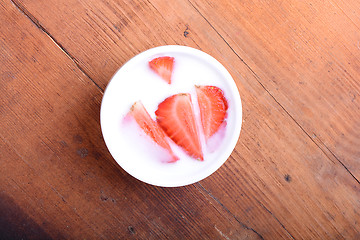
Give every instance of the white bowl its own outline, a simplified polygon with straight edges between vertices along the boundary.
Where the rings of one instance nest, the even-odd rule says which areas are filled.
[[[224,66],[211,56],[199,50],[183,46],[170,45],[153,48],[143,52],[132,58],[120,68],[110,81],[106,89],[102,100],[100,117],[103,136],[106,144],[111,154],[119,165],[127,172],[134,177],[149,184],[165,187],[177,187],[195,183],[207,177],[217,170],[229,157],[237,143],[241,129],[242,117],[242,109],[240,96],[235,82]],[[229,105],[224,138],[215,151],[205,153],[203,161],[197,161],[181,153],[178,147],[176,154],[180,154],[180,160],[175,163],[164,163],[154,159],[153,155],[147,153],[141,142],[137,142],[129,138],[129,134],[123,126],[122,121],[132,104],[140,99],[151,116],[155,119],[155,111],[159,103],[167,97],[180,92],[194,92],[194,85],[214,85],[222,88]],[[158,56],[173,56],[175,60],[171,85],[168,84],[149,68],[148,62]]]

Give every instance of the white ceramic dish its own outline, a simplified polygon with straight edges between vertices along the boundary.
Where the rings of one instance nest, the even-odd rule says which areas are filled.
[[[207,177],[217,170],[228,158],[236,145],[240,133],[242,120],[242,109],[240,96],[235,83],[228,71],[215,59],[202,51],[188,47],[170,45],[150,49],[135,56],[121,67],[108,84],[103,97],[100,116],[102,133],[106,144],[111,154],[119,165],[127,172],[134,177],[149,184],[165,187],[177,187],[195,183]],[[128,133],[121,124],[124,117],[134,102],[141,100],[151,116],[155,119],[155,111],[159,103],[167,97],[180,92],[194,92],[194,85],[214,85],[222,88],[229,105],[224,139],[214,152],[205,153],[203,162],[188,157],[180,151],[175,152],[181,159],[175,163],[166,163],[160,162],[142,148],[141,143],[132,141]],[[149,68],[148,62],[158,56],[170,56],[175,58],[172,81],[170,86]]]

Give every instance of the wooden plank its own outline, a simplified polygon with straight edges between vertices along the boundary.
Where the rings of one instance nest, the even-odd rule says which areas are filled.
[[[29,12],[46,30],[75,60],[80,67],[98,84],[103,88],[118,66],[135,54],[151,46],[178,43],[199,48],[211,54],[224,63],[234,77],[242,95],[245,121],[240,141],[229,161],[217,173],[195,186],[211,203],[223,205],[236,219],[253,229],[265,238],[350,238],[358,237],[359,209],[359,188],[357,183],[335,159],[329,159],[299,127],[258,82],[262,80],[257,72],[253,73],[232,51],[218,34],[194,8],[191,4],[186,2],[176,3],[170,6],[159,1],[143,2],[121,2],[117,3],[105,1],[101,3],[69,1],[65,4],[56,2],[42,2],[35,4],[30,1],[16,2],[25,12]],[[83,29],[88,39],[82,39]],[[54,17],[52,13],[57,11],[62,10]],[[146,37],[141,37],[140,33],[145,33]],[[117,28],[119,22],[124,24]],[[247,36],[249,42],[252,36]]]
[[[257,1],[249,2],[226,0],[228,1],[192,1],[193,4],[256,75],[258,80],[306,132],[319,147],[326,153],[329,158],[340,161],[359,182],[360,170],[358,166],[360,157],[360,86],[358,80],[360,76],[360,47],[359,19],[353,18],[360,15],[360,6],[358,1],[303,1],[299,2],[295,1]]]
[[[1,199],[4,203],[4,213],[3,211],[0,218],[4,223],[2,226],[5,230],[0,232],[1,239],[20,239],[20,235],[24,239],[38,239],[41,235],[43,239],[48,239],[55,238],[57,239],[82,238],[98,237],[102,236],[96,232],[78,215],[76,215],[74,211],[64,198],[53,185],[53,181],[50,181],[40,176],[39,171],[33,167],[33,161],[20,155],[1,137],[1,163],[2,167],[0,173],[1,191]],[[23,228],[24,223],[29,226]],[[36,232],[31,231],[32,227]],[[82,229],[81,233],[78,229]]]
[[[25,239],[55,239],[102,238],[108,239],[117,236],[123,238],[139,238],[156,239],[160,237],[172,237],[180,239],[184,237],[191,238],[197,237],[216,238],[225,237],[239,239],[260,239],[259,235],[245,225],[239,223],[230,216],[226,217],[218,203],[209,204],[199,195],[192,195],[197,192],[195,188],[185,189],[178,191],[167,192],[157,188],[152,189],[153,192],[147,192],[142,189],[144,196],[134,196],[139,194],[131,182],[127,187],[135,194],[130,194],[125,191],[118,195],[112,191],[100,191],[100,196],[88,199],[91,190],[81,196],[89,200],[98,200],[104,206],[93,209],[83,200],[78,200],[84,206],[77,206],[67,197],[61,195],[59,189],[52,186],[55,182],[39,176],[38,171],[28,165],[33,163],[23,159],[1,138],[1,153],[6,161],[2,161],[3,166],[0,177],[1,186],[0,197],[2,213],[0,217],[1,229],[0,237],[6,239],[17,239],[21,237]],[[84,220],[86,214],[81,213],[81,207],[98,213],[89,220],[94,221],[99,217],[103,223],[95,225]],[[113,227],[114,221],[107,215],[104,207],[124,216],[118,216]],[[121,204],[122,198],[128,199],[128,201],[136,201],[137,208],[129,204]],[[201,225],[192,218],[193,214],[204,221]],[[137,214],[127,212],[120,208],[129,208]],[[158,203],[150,196],[158,194]],[[73,186],[74,192],[83,186]],[[175,210],[169,216],[164,212]],[[144,204],[144,197],[150,203]],[[167,197],[173,200],[166,201]],[[187,230],[180,226],[185,225]],[[147,188],[145,184],[140,184]],[[174,222],[176,227],[172,226]],[[74,184],[79,185],[76,181]]]
[[[15,238],[19,236],[28,239],[36,238],[75,239],[83,238],[100,239],[118,238],[123,239],[155,239],[164,238],[185,239],[215,238],[256,239],[262,238],[256,231],[239,222],[218,203],[209,201],[195,186],[170,189],[150,186],[135,180],[118,167],[110,156],[102,139],[99,126],[99,110],[102,93],[96,85],[77,68],[73,61],[56,46],[41,29],[35,25],[13,5],[9,3],[0,3],[0,19],[2,23],[0,30],[4,37],[0,37],[0,71],[1,75],[0,114],[1,129],[0,136],[0,202],[6,204],[7,211],[0,216],[0,222],[6,221],[9,232],[0,233],[0,238]],[[22,229],[26,225],[33,229]],[[12,216],[9,212],[18,213]]]

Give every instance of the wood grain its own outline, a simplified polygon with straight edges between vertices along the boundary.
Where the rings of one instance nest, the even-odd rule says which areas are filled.
[[[360,158],[360,101],[358,97],[360,93],[360,85],[358,80],[360,76],[360,47],[359,20],[348,17],[360,14],[360,4],[356,1],[339,2],[329,1],[324,2],[314,1],[301,2],[291,1],[255,1],[241,2],[228,0],[215,2],[201,1],[192,3],[213,27],[244,61],[264,87],[323,151],[331,159],[341,162],[358,181],[360,180],[360,170],[358,166]]]
[[[210,2],[176,2],[170,5],[160,1],[25,1],[1,4],[1,21],[7,23],[0,27],[6,38],[1,38],[1,123],[1,153],[4,164],[0,177],[2,191],[49,236],[56,238],[147,238],[239,239],[248,238],[281,239],[314,239],[335,238],[355,239],[359,236],[359,184],[349,172],[357,173],[352,164],[358,160],[357,111],[349,112],[359,106],[356,97],[350,103],[345,91],[352,89],[358,95],[357,82],[349,77],[340,85],[324,66],[331,60],[338,65],[331,68],[340,75],[345,60],[357,65],[357,54],[344,51],[344,46],[335,44],[336,36],[343,36],[341,44],[356,39],[356,33],[339,27],[343,23],[350,23],[344,15],[332,20],[325,11],[318,13],[322,18],[334,21],[335,28],[327,28],[326,24],[316,21],[309,23],[321,8],[313,2],[314,7],[291,3],[281,3],[220,1]],[[206,180],[188,187],[172,189],[157,188],[140,183],[122,171],[112,159],[103,143],[99,127],[98,114],[103,89],[119,66],[136,54],[148,48],[165,44],[180,44],[195,47],[211,54],[226,66],[233,76],[242,96],[244,119],[240,140],[230,158],[222,168]],[[338,136],[340,127],[348,129],[343,137],[348,139],[339,150],[332,148],[331,141]],[[327,51],[320,43],[319,36],[327,37],[337,50]],[[333,124],[342,114],[350,114],[344,124]],[[351,15],[351,30],[356,29],[356,15]],[[292,35],[287,33],[296,25],[302,27]],[[356,78],[356,68],[345,67]],[[311,41],[302,39],[309,31],[312,35]],[[296,39],[297,48],[291,48],[291,38]],[[329,114],[328,108],[337,114],[333,119]],[[335,97],[334,92],[344,94],[342,99]],[[349,4],[339,3],[344,10]],[[327,9],[338,8],[326,5]]]
[[[39,228],[38,232],[56,239],[69,239],[90,238],[95,239],[124,238],[138,239],[181,238],[220,238],[224,236],[256,239],[260,237],[255,231],[237,221],[217,203],[211,203],[193,186],[175,189],[157,188],[137,181],[125,173],[114,163],[103,142],[99,127],[99,110],[102,93],[51,40],[26,17],[11,4],[0,4],[1,22],[9,23],[1,26],[1,31],[8,37],[1,39],[1,56],[7,59],[2,59],[1,72],[7,71],[7,78],[2,77],[1,116],[2,127],[1,136],[1,170],[0,178],[2,199],[14,199],[8,203],[7,208],[17,211]],[[21,222],[16,222],[17,218],[12,218],[8,225],[16,229]],[[24,231],[25,238],[31,238],[33,233]],[[1,237],[8,237],[5,232]]]

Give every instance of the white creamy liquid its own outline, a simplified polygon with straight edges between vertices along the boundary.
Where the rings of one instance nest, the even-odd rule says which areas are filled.
[[[152,54],[141,54],[134,58],[124,65],[114,77],[107,88],[103,100],[101,112],[101,122],[104,138],[111,153],[120,166],[136,178],[155,185],[178,186],[185,178],[189,181],[197,181],[202,172],[214,167],[225,150],[230,143],[236,125],[241,124],[241,119],[236,119],[234,104],[237,96],[233,96],[231,88],[235,86],[224,79],[223,73],[216,68],[204,58],[184,52],[175,51]],[[190,157],[179,147],[175,144],[171,144],[173,151],[180,159],[174,163],[165,163],[159,160],[158,154],[152,151],[148,139],[144,138],[144,133],[135,128],[125,128],[122,121],[134,102],[141,101],[153,119],[156,119],[155,114],[159,103],[170,96],[179,93],[191,93],[195,109],[198,113],[195,90],[195,85],[213,85],[222,89],[228,102],[227,124],[222,133],[224,137],[218,142],[215,151],[208,151],[202,138],[204,157],[204,161],[199,161]],[[159,56],[170,56],[175,58],[171,86],[167,83],[149,67],[148,62]],[[241,105],[237,111],[241,111]],[[200,121],[198,114],[197,120]]]

